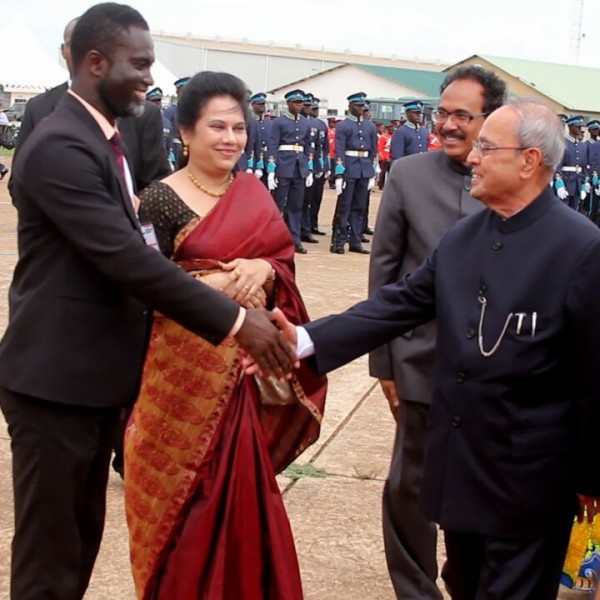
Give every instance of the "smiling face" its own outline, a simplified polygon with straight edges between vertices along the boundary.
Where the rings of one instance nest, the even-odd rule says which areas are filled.
[[[484,121],[484,116],[474,118],[466,125],[458,125],[453,116],[449,116],[445,123],[436,125],[437,132],[439,133],[444,153],[451,158],[462,163],[466,162],[472,147],[472,142],[476,139]],[[480,115],[484,109],[484,87],[478,82],[471,79],[459,79],[449,84],[440,97],[439,108],[449,113],[459,111],[473,115]]]
[[[136,27],[121,32],[118,43],[110,57],[104,57],[98,53],[99,80],[97,90],[99,97],[113,115],[119,117],[139,116],[143,113],[146,92],[154,82],[150,72],[150,68],[154,61],[154,54],[152,38],[147,30]]]
[[[185,130],[181,131],[183,142],[189,146],[189,163],[194,170],[215,177],[225,176],[230,173],[238,161],[244,149],[247,139],[246,125],[242,108],[234,98],[228,95],[214,96],[208,101],[196,122],[192,131]]]
[[[478,141],[484,148],[483,152],[473,148],[468,157],[468,163],[472,168],[472,184],[471,195],[493,210],[509,206],[521,187],[527,166],[523,152],[519,148],[521,144],[517,135],[519,121],[517,113],[510,107],[504,107],[494,112],[484,123],[478,137]],[[486,151],[484,147],[493,148]]]

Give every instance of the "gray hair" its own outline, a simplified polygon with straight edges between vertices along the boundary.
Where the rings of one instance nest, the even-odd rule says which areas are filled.
[[[554,111],[546,104],[534,99],[523,99],[515,101],[511,101],[508,105],[519,115],[519,123],[516,131],[520,146],[528,148],[536,148],[540,150],[542,157],[542,164],[550,170],[554,171],[556,167],[563,157],[565,149],[565,140],[563,124]]]

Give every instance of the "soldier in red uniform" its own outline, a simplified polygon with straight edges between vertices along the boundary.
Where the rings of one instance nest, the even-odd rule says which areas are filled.
[[[391,164],[390,144],[394,130],[394,126],[391,124],[386,126],[378,141],[378,156],[380,171],[377,184],[379,189],[383,191],[385,180]]]

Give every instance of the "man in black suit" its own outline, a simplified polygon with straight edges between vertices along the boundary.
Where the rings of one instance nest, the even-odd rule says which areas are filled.
[[[138,12],[127,6],[109,3],[93,6],[79,19],[72,36],[73,71],[72,84],[53,111],[34,130],[15,163],[12,194],[17,209],[19,258],[10,290],[8,327],[0,345],[0,404],[12,439],[15,533],[12,549],[11,597],[15,600],[80,600],[84,595],[101,541],[105,511],[105,494],[113,433],[121,408],[132,403],[137,393],[153,308],[215,344],[230,336],[260,361],[265,372],[281,377],[291,368],[292,352],[265,310],[242,310],[238,304],[194,279],[151,247],[152,229],[141,226],[135,211],[133,187],[115,123],[119,116],[134,116],[143,110],[146,90],[153,84],[150,69],[155,57],[147,23]]]
[[[301,357],[315,353],[312,364],[321,372],[329,371],[436,317],[438,326],[435,384],[430,411],[421,500],[422,513],[444,529],[448,563],[445,578],[453,600],[555,600],[574,515],[593,519],[600,500],[600,474],[596,462],[597,432],[600,421],[600,310],[600,230],[583,216],[561,204],[548,184],[564,150],[562,125],[550,108],[531,102],[500,107],[484,123],[467,161],[472,167],[472,195],[488,208],[462,219],[448,231],[431,257],[403,279],[383,287],[370,299],[337,316],[328,317],[296,329],[279,313],[276,318]]]
[[[142,113],[136,117],[122,117],[118,119],[118,127],[126,147],[128,161],[131,166],[138,193],[152,181],[164,178],[171,173],[167,158],[164,151],[162,117],[159,108],[150,102],[146,102]],[[27,104],[20,130],[13,159],[13,163],[30,134],[43,118],[52,113],[69,87],[68,81],[31,99]],[[72,33],[79,18],[74,18],[65,27],[61,52],[71,76],[72,72],[72,62],[70,45]]]

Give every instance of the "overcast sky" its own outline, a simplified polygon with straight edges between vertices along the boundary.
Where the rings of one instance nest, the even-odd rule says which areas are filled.
[[[294,3],[271,3],[246,0],[139,0],[131,4],[148,20],[151,30],[232,39],[300,45],[361,53],[409,58],[418,57],[452,63],[477,53],[575,64],[574,39],[579,19],[580,8],[583,3],[582,36],[580,40],[579,65],[600,68],[600,0],[527,0],[422,0],[415,2],[400,0],[308,0]],[[84,0],[60,0],[56,3],[37,0],[0,0],[4,24],[13,16],[23,17],[44,47],[55,57],[65,23],[94,3]],[[590,82],[600,88],[600,81]]]

